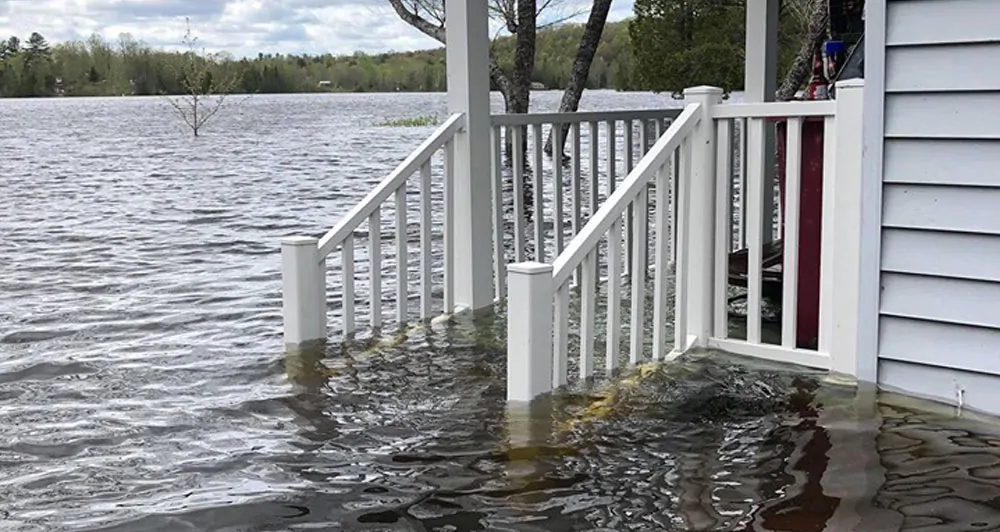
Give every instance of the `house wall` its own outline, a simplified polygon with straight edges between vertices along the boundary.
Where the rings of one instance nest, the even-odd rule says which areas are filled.
[[[1000,21],[1000,0],[884,0],[884,55],[874,62],[881,65],[883,129],[880,294],[878,329],[878,380],[886,387],[1000,414]]]

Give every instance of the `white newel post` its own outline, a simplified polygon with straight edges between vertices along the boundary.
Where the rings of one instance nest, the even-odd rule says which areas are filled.
[[[454,221],[452,225],[454,249],[454,299],[456,306],[477,310],[493,305],[492,266],[492,214],[489,52],[488,0],[446,0],[446,41],[448,104],[450,113],[464,113],[466,127],[456,135],[454,158],[455,175],[453,202]]]
[[[306,343],[326,340],[325,285],[324,274],[318,254],[318,238],[296,236],[283,239],[281,247],[282,295],[282,311],[284,323],[284,342],[287,349],[295,349]]]
[[[862,356],[875,356],[874,353],[863,354],[859,352],[859,318],[862,298],[861,283],[862,208],[863,80],[853,79],[838,82],[836,86],[836,99],[834,179],[833,243],[823,250],[832,252],[833,263],[832,324],[830,343],[832,372],[858,377],[861,364],[867,363]]]
[[[527,402],[552,390],[553,352],[553,304],[554,290],[551,265],[531,262],[508,265],[508,322],[507,399],[511,402]]]
[[[705,346],[713,331],[714,273],[715,246],[714,241],[715,232],[716,184],[716,132],[712,112],[713,107],[720,103],[724,92],[721,88],[702,86],[684,89],[685,104],[701,103],[701,120],[691,136],[691,182],[688,188],[690,196],[689,222],[680,226],[688,228],[688,262],[687,266],[688,300],[687,334],[696,336],[696,346]]]

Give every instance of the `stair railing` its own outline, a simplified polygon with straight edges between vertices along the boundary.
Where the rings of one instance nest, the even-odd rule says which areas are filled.
[[[352,335],[357,328],[356,305],[360,295],[355,291],[356,234],[363,225],[367,225],[367,293],[363,299],[367,302],[370,328],[377,330],[383,326],[383,258],[395,263],[395,319],[401,325],[410,319],[410,229],[415,228],[418,233],[419,269],[419,316],[424,319],[431,318],[433,313],[434,279],[432,244],[435,211],[442,212],[443,258],[443,312],[448,313],[454,308],[452,256],[454,247],[452,240],[454,165],[454,136],[464,128],[464,114],[453,114],[329,231],[320,239],[302,236],[288,237],[282,241],[282,284],[285,345],[298,347],[327,338],[327,303],[326,262],[329,255],[340,250],[342,283],[339,292],[344,336]],[[442,206],[435,209],[432,200],[432,159],[442,150],[444,154]],[[407,188],[412,176],[419,176],[419,220],[413,223],[408,219]],[[394,225],[394,253],[383,254],[383,210],[388,210]]]

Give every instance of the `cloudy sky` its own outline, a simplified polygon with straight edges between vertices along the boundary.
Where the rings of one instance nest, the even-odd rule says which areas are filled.
[[[436,43],[400,21],[385,0],[0,0],[0,36],[16,35],[24,41],[35,30],[52,42],[83,39],[95,32],[112,39],[125,32],[156,47],[176,48],[184,34],[184,17],[190,17],[193,32],[209,51],[227,51],[237,56],[253,56],[260,52],[345,54],[357,51],[373,52],[433,47]],[[611,20],[623,19],[631,13],[632,0],[615,0]],[[564,0],[559,9],[566,13],[586,10],[589,3],[584,0]],[[577,18],[585,20],[585,13]]]

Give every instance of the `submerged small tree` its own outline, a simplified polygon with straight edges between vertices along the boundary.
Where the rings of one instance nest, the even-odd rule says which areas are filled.
[[[189,22],[182,42],[187,50],[181,55],[176,75],[180,88],[180,96],[165,98],[197,138],[200,134],[201,130],[206,123],[214,117],[230,102],[229,97],[240,84],[241,78],[236,72],[224,70],[219,54],[207,54],[203,49],[199,51],[197,47],[197,37],[193,37]]]

